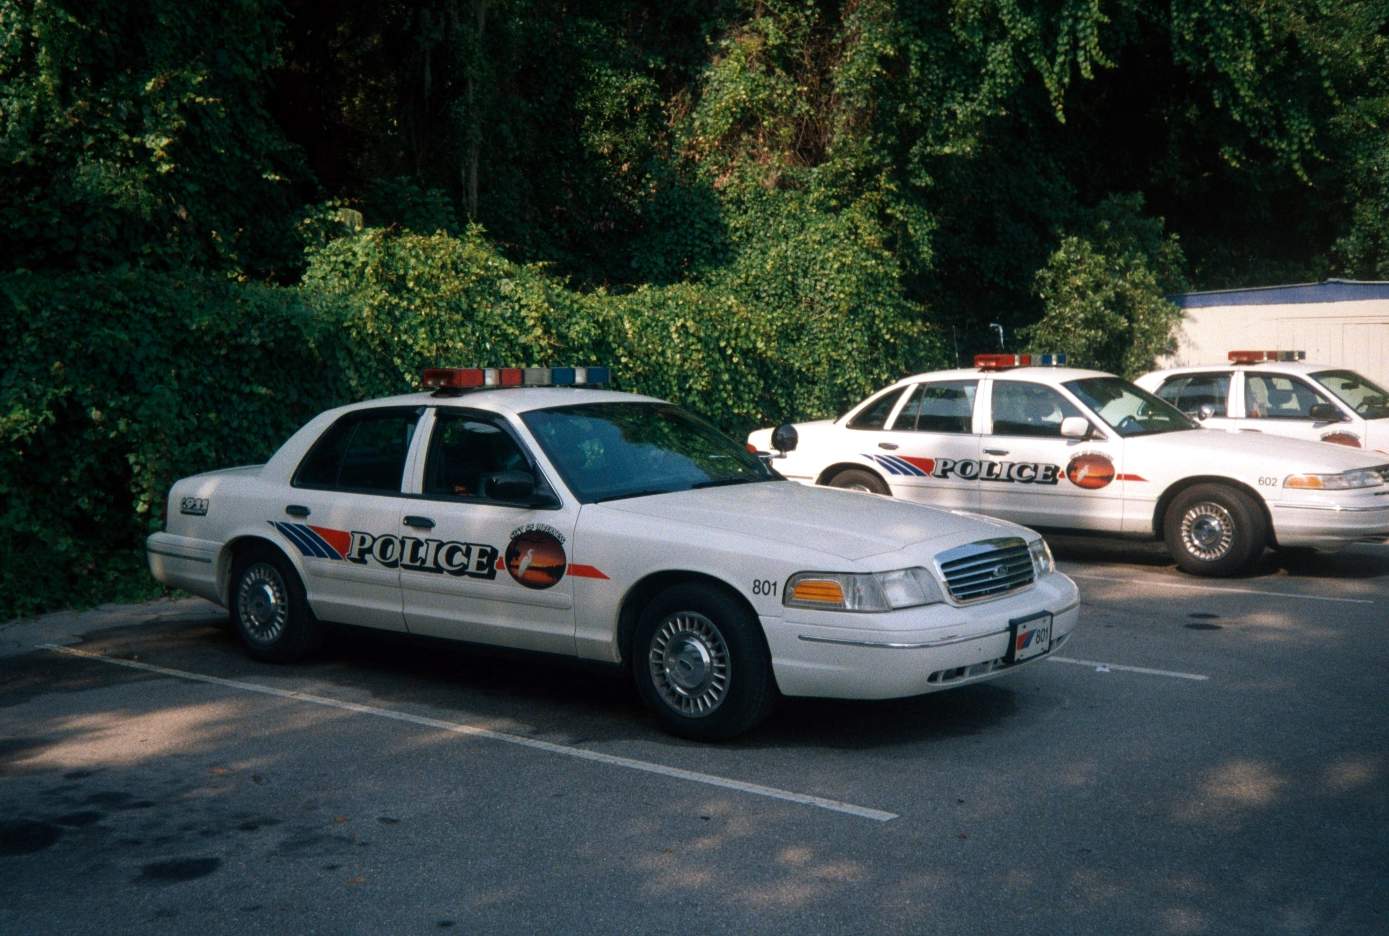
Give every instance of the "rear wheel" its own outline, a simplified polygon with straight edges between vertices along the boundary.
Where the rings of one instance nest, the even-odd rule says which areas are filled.
[[[710,587],[688,584],[675,586],[659,594],[643,612],[635,633],[632,661],[637,688],[664,728],[674,734],[697,739],[727,739],[754,727],[770,713],[777,695],[771,670],[770,656],[755,617],[732,596]]]
[[[849,468],[841,471],[834,475],[828,482],[828,486],[842,489],[858,491],[890,496],[891,492],[886,483],[874,473],[863,469]]]
[[[1183,491],[1169,506],[1164,519],[1165,540],[1179,567],[1190,573],[1211,576],[1228,576],[1247,568],[1262,553],[1267,535],[1267,526],[1262,512],[1247,494],[1234,488],[1216,484],[1200,484]]]
[[[282,554],[270,547],[253,547],[236,558],[231,577],[230,612],[232,624],[248,653],[256,659],[272,662],[293,662],[318,648],[322,643],[323,627],[308,605],[303,586],[296,572]]]

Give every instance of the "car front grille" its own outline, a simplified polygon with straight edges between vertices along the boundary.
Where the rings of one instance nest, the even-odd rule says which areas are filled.
[[[1389,485],[1389,464],[1374,466],[1369,470],[1376,472],[1385,483]]]
[[[958,603],[972,602],[1000,596],[1030,585],[1034,580],[1034,566],[1025,540],[1017,537],[1005,537],[974,542],[942,552],[936,558],[937,565],[951,598]]]

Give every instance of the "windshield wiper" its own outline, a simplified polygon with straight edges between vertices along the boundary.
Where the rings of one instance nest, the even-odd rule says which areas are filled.
[[[700,489],[757,482],[771,480],[771,478],[739,477],[709,480],[692,484],[691,489]]]
[[[595,499],[594,503],[601,503],[615,500],[641,497],[678,492],[687,488],[650,488],[613,494]]]

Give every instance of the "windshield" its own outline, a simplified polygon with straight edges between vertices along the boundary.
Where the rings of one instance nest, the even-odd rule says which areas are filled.
[[[1117,377],[1097,377],[1066,382],[1064,386],[1086,405],[1120,436],[1129,437],[1200,428],[1197,424],[1168,403],[1132,384]]]
[[[1310,376],[1349,406],[1359,415],[1368,419],[1389,418],[1389,393],[1361,375],[1349,370],[1331,370],[1314,373]]]
[[[574,405],[526,412],[521,417],[575,496],[583,503],[588,503],[716,486],[777,480],[777,476],[757,456],[704,421],[671,404],[612,402]]]

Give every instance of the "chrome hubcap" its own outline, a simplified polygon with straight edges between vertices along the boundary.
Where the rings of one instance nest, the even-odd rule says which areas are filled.
[[[238,587],[238,611],[239,621],[244,631],[253,639],[261,643],[269,643],[275,641],[285,629],[288,617],[288,603],[283,581],[277,569],[266,563],[258,563],[248,568],[242,577]]]
[[[710,619],[693,612],[679,612],[666,618],[657,631],[649,652],[649,665],[653,682],[663,701],[683,714],[697,716],[706,715],[716,709],[726,698],[730,679],[729,652],[723,637]]]
[[[1234,533],[1234,521],[1230,514],[1219,504],[1204,502],[1192,506],[1183,516],[1181,524],[1181,536],[1184,546],[1193,556],[1206,561],[1221,559],[1232,548]]]

